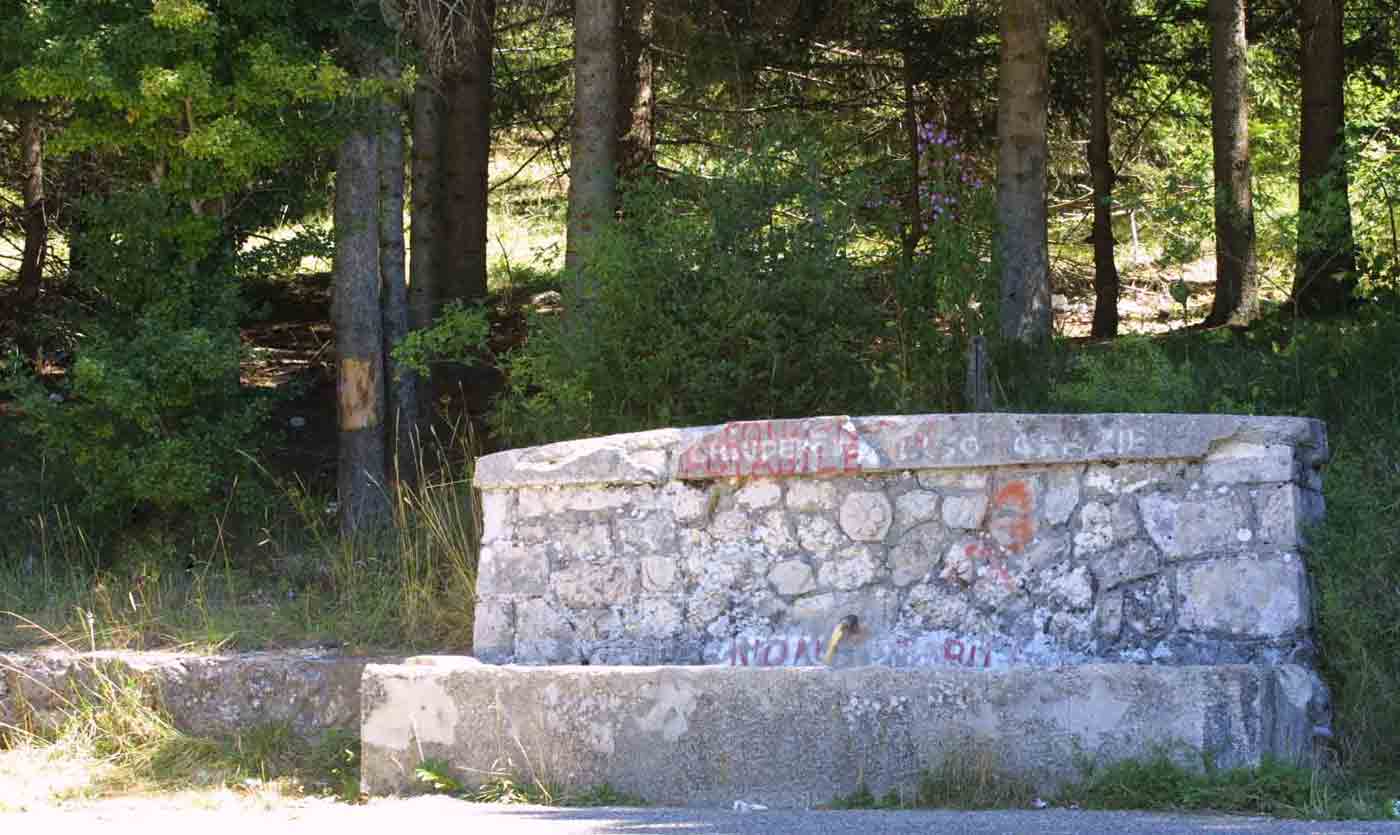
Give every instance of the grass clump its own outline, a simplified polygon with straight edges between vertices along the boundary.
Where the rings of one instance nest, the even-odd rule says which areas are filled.
[[[1091,769],[1082,781],[1063,790],[1058,802],[1093,809],[1116,810],[1155,810],[1232,812],[1294,818],[1354,819],[1383,819],[1391,817],[1390,800],[1375,787],[1347,781],[1338,774],[1266,760],[1256,768],[1192,770],[1164,753],[1148,759],[1122,761],[1100,769]]]

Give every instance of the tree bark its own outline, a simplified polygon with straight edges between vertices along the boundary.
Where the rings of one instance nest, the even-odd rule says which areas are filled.
[[[1255,256],[1255,230],[1252,205],[1252,186],[1248,136],[1247,65],[1244,0],[1209,0],[1212,76],[1212,133],[1215,192],[1216,278],[1214,304],[1205,324],[1246,326],[1258,316],[1258,281]]]
[[[456,300],[467,302],[483,299],[487,290],[487,193],[489,172],[491,89],[495,0],[481,0],[469,10],[476,18],[458,35],[465,52],[460,63],[450,68],[443,80],[446,102],[441,146],[446,188],[438,237],[442,245],[434,313],[438,313],[446,302]]]
[[[386,468],[395,480],[411,482],[416,471],[414,452],[418,413],[416,373],[392,360],[392,350],[402,343],[409,330],[408,287],[406,279],[403,213],[405,168],[402,125],[403,107],[397,96],[386,100],[381,109],[381,132],[378,139],[379,217],[379,255],[386,386],[387,444],[389,452]],[[400,67],[395,59],[386,56],[380,63],[381,76],[391,81],[400,77]]]
[[[383,331],[382,327],[378,209],[379,182],[377,144],[368,127],[358,128],[344,139],[338,149],[334,214],[336,244],[333,316],[338,362],[337,398],[339,434],[338,490],[341,533],[349,535],[386,521],[388,507],[385,476]]]
[[[1048,94],[1048,12],[1045,0],[1004,0],[1000,16],[1001,50],[999,70],[997,208],[999,226],[998,243],[1001,277],[1001,336],[1025,343],[1039,343],[1049,338],[1052,325],[1049,284],[1047,214],[1045,197],[1047,148],[1046,129]]]
[[[617,111],[618,167],[620,177],[628,179],[640,176],[653,167],[655,152],[655,111],[654,64],[652,50],[654,0],[621,0],[625,5],[621,40],[620,91],[622,98]]]
[[[1093,186],[1094,217],[1093,238],[1095,269],[1095,307],[1090,335],[1096,338],[1110,338],[1117,335],[1119,323],[1118,306],[1120,283],[1115,261],[1115,243],[1112,226],[1112,190],[1116,176],[1110,158],[1110,106],[1107,89],[1106,48],[1107,32],[1106,9],[1096,4],[1089,12],[1094,16],[1088,28],[1092,88],[1091,127],[1088,149],[1088,158]]]
[[[1344,156],[1344,95],[1343,0],[1299,0],[1300,67],[1302,102],[1300,141],[1299,206],[1296,267],[1291,298],[1303,314],[1326,314],[1343,310],[1355,286],[1355,249],[1350,213],[1348,176]]]
[[[24,177],[22,192],[23,207],[24,245],[17,280],[16,308],[22,314],[37,301],[41,289],[43,270],[47,254],[48,234],[43,177],[44,133],[39,106],[33,105],[24,107],[19,128]]]
[[[443,110],[441,99],[427,76],[420,76],[416,84],[413,101],[412,158],[412,190],[410,232],[410,281],[408,297],[410,326],[414,329],[426,328],[432,324],[436,281],[438,274],[437,261],[442,249],[439,236],[442,175],[440,163],[441,129]]]
[[[619,26],[622,0],[576,0],[574,21],[575,91],[571,152],[566,249],[566,269],[573,277],[572,297],[569,307],[570,315],[575,321],[586,320],[588,299],[591,294],[586,265],[581,257],[598,228],[612,221],[617,204],[618,143],[616,130],[620,83],[621,48]]]

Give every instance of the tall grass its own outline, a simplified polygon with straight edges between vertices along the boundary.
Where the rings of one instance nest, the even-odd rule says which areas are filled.
[[[128,535],[115,553],[101,553],[62,508],[28,521],[28,541],[18,558],[0,559],[0,609],[23,617],[0,617],[0,649],[40,645],[58,640],[106,649],[180,648],[206,651],[333,643],[355,650],[470,650],[480,510],[471,483],[478,439],[467,428],[421,443],[411,473],[400,473],[390,486],[391,523],[371,534],[345,540],[339,534],[327,497],[296,483],[278,485],[279,506],[265,518],[235,535],[231,511],[211,520],[202,547],[174,540],[157,530]]]

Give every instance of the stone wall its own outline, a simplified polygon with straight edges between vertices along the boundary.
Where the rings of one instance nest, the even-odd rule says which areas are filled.
[[[479,460],[476,478],[485,511],[474,638],[478,658],[492,662],[778,666],[886,664],[897,667],[958,666],[979,669],[1109,661],[1169,664],[1311,663],[1309,587],[1302,545],[1304,527],[1322,517],[1321,469],[1328,457],[1324,427],[1315,420],[1207,415],[1037,415],[969,414],[759,421],[600,438],[500,453]],[[833,629],[850,614],[858,625],[831,650]]]

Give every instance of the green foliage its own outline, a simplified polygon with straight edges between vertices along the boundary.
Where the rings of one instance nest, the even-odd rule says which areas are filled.
[[[510,358],[511,389],[498,405],[497,426],[513,443],[750,417],[777,417],[861,411],[872,403],[861,335],[870,333],[871,311],[851,252],[857,238],[852,199],[842,190],[847,184],[818,182],[811,176],[817,165],[807,149],[774,141],[738,158],[724,160],[711,179],[688,174],[669,181],[635,183],[625,198],[621,222],[600,232],[585,261],[592,297],[568,300],[566,318],[535,318],[526,347]]]
[[[485,306],[479,305],[469,306],[459,301],[452,301],[447,304],[431,327],[410,332],[392,352],[394,360],[406,368],[422,374],[430,373],[430,363],[444,361],[473,364],[475,359],[488,351],[487,342],[490,335],[490,324]]]
[[[442,794],[459,795],[463,793],[464,789],[460,781],[453,776],[451,765],[444,760],[434,758],[425,758],[414,770],[414,774],[417,781],[426,785],[433,793]]]
[[[11,378],[25,410],[24,428],[45,455],[52,477],[66,488],[52,499],[70,502],[93,535],[125,524],[133,511],[144,508],[162,511],[204,510],[242,466],[245,453],[255,451],[262,406],[239,390],[238,290],[225,259],[209,258],[215,232],[211,224],[149,191],[115,195],[89,210],[80,247],[87,258],[78,279],[95,300],[85,323],[83,347],[60,393],[53,397],[33,381]]]
[[[1163,752],[1151,759],[1122,761],[1103,768],[1090,769],[1083,780],[1064,789],[1059,802],[1097,809],[1122,810],[1180,810],[1231,812],[1283,817],[1384,819],[1390,817],[1390,809],[1384,795],[1359,785],[1347,785],[1321,772],[1267,760],[1257,768],[1215,769],[1208,766],[1202,769],[1189,768]]]

